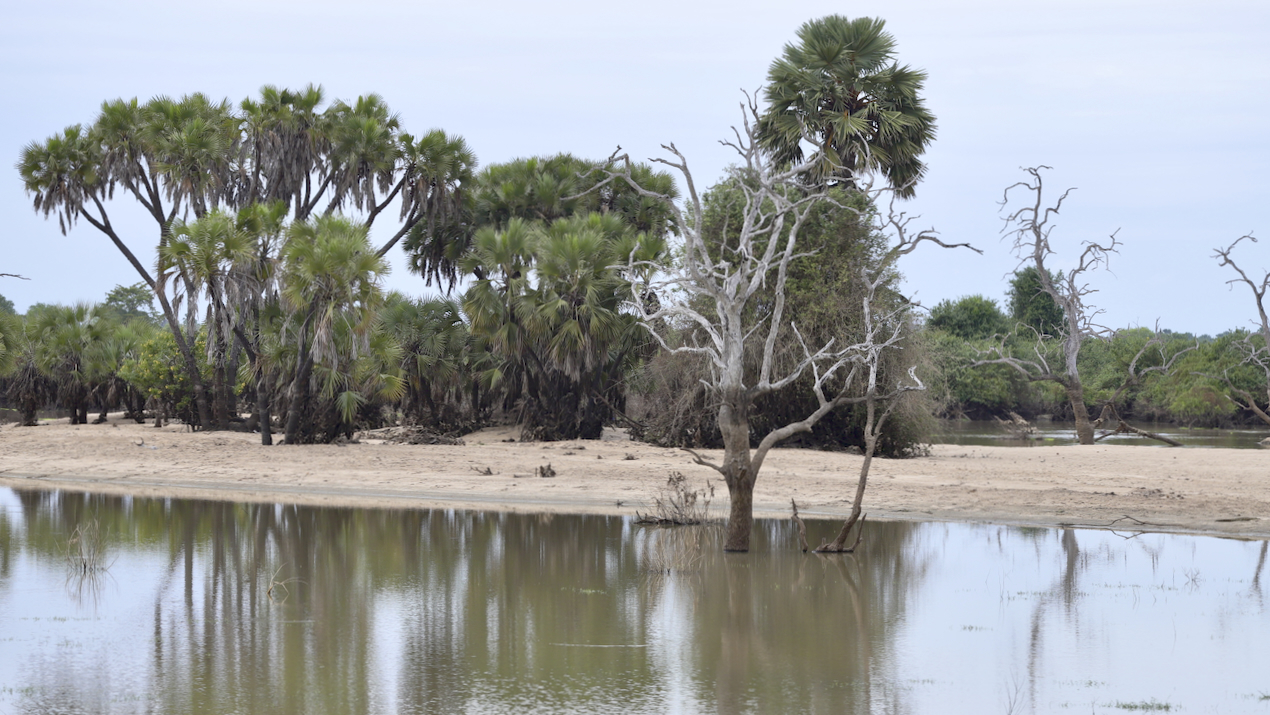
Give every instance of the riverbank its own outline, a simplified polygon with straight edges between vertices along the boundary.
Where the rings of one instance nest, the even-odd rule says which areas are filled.
[[[360,444],[262,447],[258,435],[234,432],[189,432],[179,425],[158,429],[113,417],[108,424],[70,426],[64,420],[32,428],[0,426],[0,487],[57,488],[119,494],[402,508],[434,507],[535,512],[627,514],[646,510],[671,471],[681,472],[694,484],[715,483],[715,507],[726,507],[726,488],[713,470],[695,464],[687,453],[619,439],[547,443],[510,443],[511,429],[489,429],[466,436],[463,445]],[[865,506],[871,518],[971,521],[1052,526],[1058,525],[1270,537],[1270,451],[1124,446],[1007,447],[935,445],[929,457],[874,461]],[[788,517],[791,497],[807,517],[840,518],[848,512],[862,457],[855,455],[795,449],[775,449],[764,464],[754,495],[757,516]],[[556,477],[535,477],[536,468],[550,464]]]

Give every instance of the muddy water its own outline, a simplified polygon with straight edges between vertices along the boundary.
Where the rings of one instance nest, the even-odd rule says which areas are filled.
[[[1034,422],[1036,432],[1028,439],[1020,439],[1010,434],[994,421],[941,420],[931,439],[934,443],[985,446],[1036,446],[1074,444],[1078,443],[1074,423],[1046,421]],[[1171,438],[1186,447],[1206,447],[1266,449],[1260,442],[1270,437],[1270,431],[1263,429],[1234,429],[1230,430],[1195,428],[1131,421],[1131,425],[1140,429]],[[1099,443],[1167,447],[1165,443],[1129,433],[1108,435]]]
[[[1194,712],[1270,712],[1270,623],[1266,544],[1201,537],[911,522],[870,523],[857,556],[802,555],[787,522],[759,522],[751,555],[723,555],[714,530],[650,530],[620,518],[407,510],[365,510],[88,496],[71,493],[1,490],[0,495],[0,713],[186,713],[883,712],[918,713],[1125,712],[1149,707]],[[103,533],[97,570],[67,566],[76,527],[92,523]],[[829,535],[835,524],[812,522],[812,541]]]

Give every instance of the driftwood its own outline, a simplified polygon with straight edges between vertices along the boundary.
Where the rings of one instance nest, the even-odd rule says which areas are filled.
[[[1106,431],[1096,437],[1095,441],[1099,441],[1114,434],[1132,433],[1143,437],[1160,441],[1175,447],[1182,447],[1182,443],[1167,437],[1131,426],[1122,419],[1111,404],[1106,404],[1099,418],[1095,422],[1095,427],[1099,427],[1112,421],[1116,423],[1115,429]]]
[[[1013,411],[1009,411],[1008,414],[1010,419],[1006,420],[993,416],[999,426],[1012,435],[1015,439],[1030,439],[1034,438],[1037,431],[1035,427],[1019,414]]]

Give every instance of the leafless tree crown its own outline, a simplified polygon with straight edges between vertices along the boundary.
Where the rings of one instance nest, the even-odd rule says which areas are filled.
[[[667,351],[703,354],[710,361],[711,375],[706,387],[716,392],[740,392],[750,400],[793,383],[810,370],[819,407],[812,415],[767,434],[754,454],[755,470],[770,446],[796,433],[806,431],[836,406],[864,399],[847,397],[847,390],[856,378],[866,374],[870,389],[877,398],[877,366],[880,353],[898,346],[902,336],[902,309],[876,315],[874,298],[896,260],[926,241],[948,248],[972,246],[944,243],[932,229],[915,231],[910,227],[917,218],[896,210],[893,189],[874,189],[870,182],[857,180],[856,187],[876,206],[886,205],[890,210],[877,213],[878,228],[891,234],[892,244],[879,266],[862,268],[868,292],[864,304],[864,333],[855,344],[808,346],[793,320],[789,324],[802,349],[803,359],[782,374],[775,374],[774,357],[778,337],[785,320],[785,288],[791,261],[807,254],[797,252],[797,243],[805,222],[815,205],[827,201],[844,210],[857,211],[832,199],[827,189],[804,179],[821,158],[818,153],[795,165],[776,166],[755,140],[759,115],[754,99],[746,95],[742,128],[733,128],[734,139],[722,141],[740,157],[736,187],[744,197],[739,226],[731,227],[736,238],[716,243],[706,239],[703,202],[685,158],[673,143],[662,147],[671,155],[650,160],[676,169],[686,186],[686,205],[678,206],[671,196],[650,191],[633,180],[630,155],[613,153],[607,168],[608,180],[625,180],[640,194],[662,201],[671,208],[674,227],[683,244],[683,260],[670,270],[630,260],[630,276],[645,276],[636,285],[630,307]],[[745,343],[762,339],[762,350],[756,378],[746,385],[743,361]],[[756,321],[745,314],[746,303],[766,287],[774,302],[766,316]],[[670,345],[657,325],[695,328],[684,333],[701,338],[688,344]],[[925,388],[910,371],[911,384],[895,386],[893,393]],[[639,297],[658,295],[653,307]]]

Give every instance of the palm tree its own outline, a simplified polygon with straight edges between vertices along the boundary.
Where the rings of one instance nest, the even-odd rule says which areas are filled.
[[[242,333],[233,304],[228,304],[227,294],[234,286],[232,282],[234,267],[251,265],[255,256],[256,243],[253,236],[239,226],[236,217],[217,209],[192,222],[177,221],[173,225],[170,239],[159,247],[159,280],[179,276],[189,292],[184,298],[192,304],[197,301],[201,290],[206,289],[209,299],[207,329],[207,361],[213,365],[213,417],[220,428],[227,428],[231,413],[236,414],[236,398],[231,394],[236,371],[231,368],[229,359],[235,331]]]
[[[392,190],[399,150],[397,139],[400,123],[398,115],[392,113],[379,95],[371,94],[359,97],[352,106],[338,100],[327,111],[329,121],[328,134],[330,141],[328,173],[331,179],[332,193],[324,213],[329,216],[349,203],[359,210],[370,212],[378,203],[377,194],[387,194]]]
[[[474,337],[495,360],[483,373],[484,386],[503,390],[505,409],[516,409],[524,438],[539,439],[597,438],[621,397],[621,382],[646,343],[646,336],[633,317],[619,309],[630,287],[615,266],[634,254],[638,260],[655,260],[665,248],[662,239],[634,233],[619,215],[592,213],[558,220],[542,229],[520,218],[511,218],[503,232],[488,227],[477,233],[473,252],[465,261],[465,269],[479,277],[462,300]]]
[[[7,397],[21,413],[21,426],[38,426],[38,410],[56,397],[56,386],[40,366],[39,355],[39,336],[34,320],[11,314],[0,314],[0,376],[5,378]]]
[[[415,301],[393,292],[388,297],[380,316],[383,331],[392,336],[401,349],[400,373],[405,382],[404,411],[410,419],[423,422],[425,407],[432,424],[451,424],[460,418],[464,387],[470,383],[471,347],[470,334],[458,302],[447,299]],[[472,397],[471,416],[476,418],[480,407],[479,393]]]
[[[403,238],[412,269],[429,283],[447,280],[451,289],[457,280],[456,270],[459,257],[467,250],[471,233],[467,187],[472,184],[476,157],[461,137],[451,136],[440,130],[433,130],[418,138],[406,133],[400,135],[399,159],[401,179],[384,201],[374,207],[368,216],[368,225],[400,192],[402,228],[377,251],[381,257]]]
[[[294,91],[267,85],[261,89],[261,101],[245,100],[239,105],[242,111],[245,147],[249,157],[243,202],[284,201],[297,220],[305,220],[314,209],[327,184],[315,181],[330,145],[325,129],[329,124],[323,112],[317,111],[325,96],[321,87],[310,84],[304,90]]]
[[[803,160],[802,142],[809,139],[823,149],[825,159],[814,170],[813,180],[826,183],[852,182],[855,174],[880,171],[899,196],[912,197],[915,185],[926,172],[920,157],[935,135],[935,120],[920,95],[927,73],[895,62],[895,41],[878,18],[859,18],[852,20],[835,14],[805,23],[798,31],[798,44],[786,44],[782,56],[771,63],[765,95],[769,106],[759,121],[759,143],[772,152],[778,162],[794,163]]]
[[[125,417],[134,419],[139,424],[143,422],[145,396],[124,378],[122,373],[126,364],[139,356],[142,344],[158,330],[154,325],[143,320],[133,320],[126,324],[116,325],[86,351],[87,372],[90,378],[92,395],[97,402],[101,412],[95,424],[106,423],[108,410],[122,404],[125,408]]]
[[[638,231],[659,235],[666,234],[670,214],[665,205],[636,192],[626,182],[612,182],[593,188],[605,176],[596,170],[599,163],[580,159],[568,154],[529,158],[488,166],[477,178],[472,212],[475,224],[504,228],[511,218],[550,223],[557,219],[596,212],[621,216],[627,225]],[[670,174],[654,171],[646,163],[632,166],[632,177],[640,186],[672,196],[678,195]]]
[[[74,306],[52,306],[37,313],[32,323],[36,338],[36,354],[39,368],[56,383],[58,400],[63,407],[71,410],[71,424],[86,424],[89,398],[91,394],[93,375],[92,354],[116,327],[99,314],[95,306],[81,303]]]
[[[237,155],[240,141],[240,121],[227,100],[214,103],[201,93],[194,93],[177,101],[162,97],[151,100],[146,107],[146,121],[142,129],[142,135],[149,151],[148,161],[155,173],[163,176],[165,192],[174,209],[182,204],[199,217],[224,202],[233,202],[235,187],[234,159]]]
[[[81,217],[108,237],[156,294],[177,344],[195,392],[200,425],[207,426],[210,419],[197,362],[176,313],[160,286],[115,230],[104,204],[119,184],[133,194],[159,225],[162,243],[181,204],[179,199],[190,192],[164,189],[160,181],[160,168],[165,165],[149,140],[160,133],[149,129],[149,123],[155,114],[149,105],[142,107],[135,102],[107,102],[96,125],[90,130],[74,125],[42,142],[33,142],[23,149],[18,166],[27,193],[33,196],[34,209],[46,217],[56,213],[64,235]],[[164,206],[164,197],[174,199],[169,209]]]
[[[283,340],[296,348],[295,370],[289,393],[286,427],[286,443],[295,445],[300,439],[301,422],[311,394],[310,383],[315,365],[320,363],[325,369],[341,369],[344,362],[356,357],[359,347],[369,350],[366,339],[373,325],[376,309],[382,300],[380,277],[388,272],[389,266],[370,246],[367,227],[339,216],[322,216],[313,221],[292,224],[282,251],[281,296],[286,306],[293,312]],[[342,351],[339,344],[342,330],[351,336],[351,344]]]

